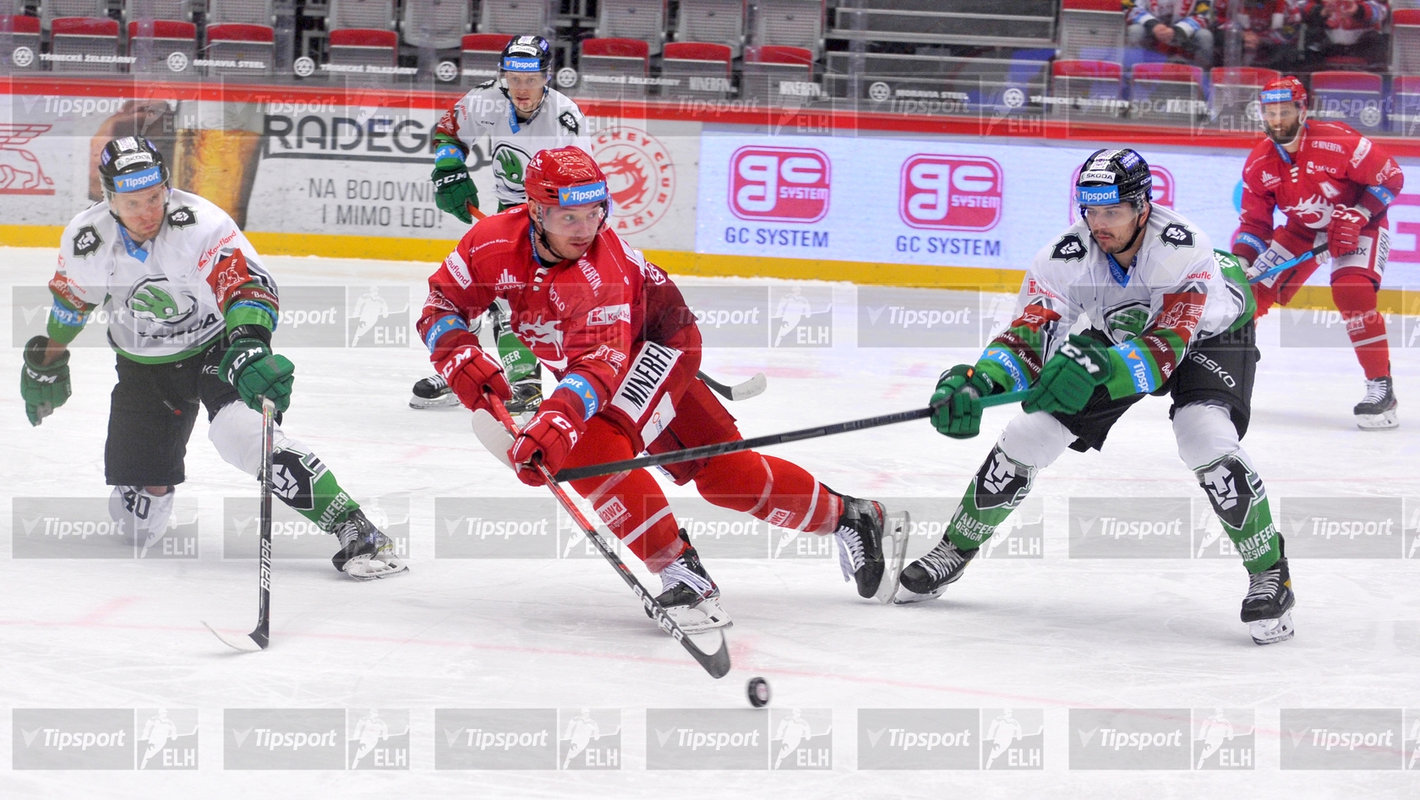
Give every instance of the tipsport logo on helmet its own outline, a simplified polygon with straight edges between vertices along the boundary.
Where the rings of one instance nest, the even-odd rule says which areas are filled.
[[[162,183],[162,173],[159,167],[154,166],[139,172],[119,175],[114,177],[114,191],[120,193],[137,191],[151,187]]]
[[[579,206],[602,202],[608,199],[607,185],[603,180],[595,183],[569,187],[558,187],[558,200],[560,206]]]
[[[1083,205],[1108,205],[1120,202],[1118,186],[1098,187],[1082,187],[1077,188],[1077,201]]]
[[[502,70],[512,72],[522,72],[535,73],[540,71],[540,59],[533,57],[526,57],[508,56],[503,59],[502,64]]]
[[[1262,91],[1259,98],[1262,104],[1289,102],[1293,102],[1293,91],[1289,88],[1280,88]]]

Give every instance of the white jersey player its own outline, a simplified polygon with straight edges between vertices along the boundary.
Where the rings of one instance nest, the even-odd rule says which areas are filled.
[[[1148,163],[1133,149],[1096,150],[1083,164],[1075,192],[1083,218],[1039,252],[1026,274],[1014,321],[988,344],[976,363],[959,365],[942,374],[932,400],[934,425],[942,434],[965,439],[979,433],[983,395],[1022,391],[1025,414],[1012,420],[968,487],[940,544],[902,572],[899,603],[937,597],[961,575],[980,547],[1026,498],[1037,472],[1053,463],[1067,448],[1083,451],[1101,448],[1113,424],[1146,394],[1168,394],[1179,455],[1194,473],[1251,576],[1240,615],[1259,645],[1291,638],[1293,596],[1282,537],[1272,520],[1265,490],[1240,442],[1247,429],[1257,354],[1251,293],[1236,257],[1213,250],[1209,237],[1176,212],[1152,204],[1152,178]],[[1082,316],[1091,324],[1085,334],[1069,334]]]
[[[168,170],[159,151],[147,140],[126,136],[106,143],[98,167],[106,199],[81,212],[64,230],[56,273],[50,283],[53,300],[45,334],[26,343],[20,386],[30,421],[35,426],[70,396],[69,345],[97,309],[108,317],[108,341],[116,352],[117,385],[113,389],[105,455],[105,478],[113,489],[109,510],[124,532],[146,547],[166,531],[176,486],[185,480],[184,456],[198,413],[206,406],[210,439],[225,460],[254,477],[261,464],[262,397],[271,399],[279,412],[288,408],[295,369],[289,360],[270,351],[271,336],[278,319],[278,288],[253,247],[225,211],[197,195],[170,188]],[[333,562],[338,569],[356,578],[382,577],[405,569],[388,538],[372,525],[321,460],[277,427],[273,459],[278,497],[341,542]]]

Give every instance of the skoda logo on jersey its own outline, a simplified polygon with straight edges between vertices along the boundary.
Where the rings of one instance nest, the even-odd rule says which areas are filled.
[[[605,201],[608,197],[607,184],[602,181],[596,183],[578,186],[558,188],[559,206],[572,206],[585,205]]]
[[[1113,185],[1106,187],[1077,187],[1077,202],[1083,205],[1108,205],[1120,202],[1118,187]]]
[[[114,191],[122,193],[142,190],[161,183],[162,179],[161,169],[155,166],[135,173],[116,176],[114,180]]]
[[[180,324],[194,313],[197,307],[196,298],[186,291],[175,291],[165,278],[149,278],[136,285],[127,302],[129,308],[136,317],[142,320],[169,325]]]

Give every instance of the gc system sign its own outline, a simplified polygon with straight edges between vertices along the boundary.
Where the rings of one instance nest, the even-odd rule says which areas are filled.
[[[817,149],[756,146],[741,147],[730,156],[729,205],[734,216],[747,220],[810,223],[823,219],[828,214],[830,190],[830,167],[828,155]]]
[[[992,229],[1000,222],[1003,211],[1003,173],[999,163],[990,157],[914,154],[902,164],[899,194],[899,213],[902,221],[913,228],[945,230],[984,231]]]

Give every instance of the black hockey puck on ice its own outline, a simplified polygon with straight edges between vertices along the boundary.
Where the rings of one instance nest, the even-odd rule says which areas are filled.
[[[752,677],[747,684],[747,693],[748,699],[751,705],[756,708],[761,708],[767,705],[770,700],[770,688],[768,683],[763,677]]]

